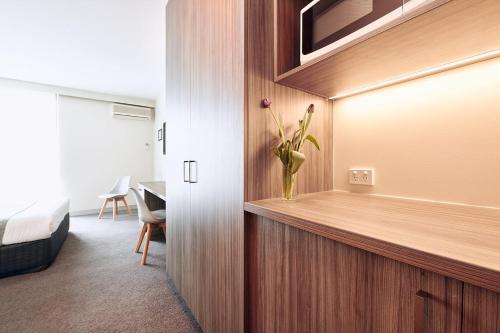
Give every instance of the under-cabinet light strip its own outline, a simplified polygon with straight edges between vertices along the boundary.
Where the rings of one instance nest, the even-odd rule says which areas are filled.
[[[374,90],[417,79],[457,68],[479,62],[484,61],[498,57],[500,57],[500,49],[497,49],[476,55],[433,67],[422,70],[396,78],[384,81],[358,89],[353,90],[330,97],[331,100],[336,100],[352,96]]]

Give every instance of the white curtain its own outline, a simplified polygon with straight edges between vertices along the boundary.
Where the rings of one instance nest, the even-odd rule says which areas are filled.
[[[54,93],[43,92],[16,88],[6,88],[0,86],[0,199],[3,204],[10,202],[17,202],[36,199],[45,196],[57,194],[60,188],[58,151],[57,98]]]

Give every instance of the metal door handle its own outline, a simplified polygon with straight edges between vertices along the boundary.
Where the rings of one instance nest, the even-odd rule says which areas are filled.
[[[183,164],[183,178],[184,182],[190,182],[190,172],[189,161],[184,161]]]
[[[197,183],[198,181],[198,177],[197,162],[195,161],[189,161],[189,182],[192,183]]]

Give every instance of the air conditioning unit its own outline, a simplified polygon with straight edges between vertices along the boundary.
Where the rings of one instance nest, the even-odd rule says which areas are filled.
[[[151,120],[153,113],[153,109],[151,108],[131,105],[116,103],[112,103],[112,114],[113,118],[123,119],[140,120]]]

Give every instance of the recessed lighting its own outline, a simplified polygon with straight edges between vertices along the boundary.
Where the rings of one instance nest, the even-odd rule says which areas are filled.
[[[329,98],[332,100],[336,100],[352,96],[366,92],[386,87],[397,84],[416,79],[435,74],[460,67],[483,61],[495,58],[500,56],[500,49],[497,49],[476,55],[436,66],[421,70],[392,79],[384,81],[367,86],[342,93],[340,93]]]

